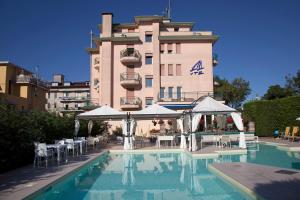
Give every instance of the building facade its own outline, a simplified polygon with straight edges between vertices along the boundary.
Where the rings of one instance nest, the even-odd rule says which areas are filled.
[[[5,103],[13,105],[19,110],[26,111],[35,109],[36,110],[45,111],[45,105],[47,101],[45,95],[48,90],[48,83],[39,79],[36,75],[29,71],[8,61],[0,61],[0,97]]]
[[[118,24],[113,23],[113,15],[110,13],[102,13],[102,22],[99,26],[101,34],[93,39],[95,47],[86,49],[90,54],[90,79],[91,83],[90,88],[92,103],[99,105],[107,105],[123,111],[138,110],[156,102],[167,107],[177,110],[183,110],[188,108],[192,102],[202,96],[207,95],[213,96],[213,67],[217,64],[217,60],[213,53],[213,45],[219,38],[210,31],[192,31],[194,23],[190,22],[171,22],[171,20],[161,16],[138,16],[134,17],[134,23]]]
[[[90,105],[90,88],[89,81],[81,82],[70,82],[64,80],[64,75],[58,74],[53,76],[53,80],[50,86],[49,91],[46,95],[47,100],[46,109],[50,112],[54,112],[58,113],[62,115],[69,114],[75,114],[79,112],[83,112],[85,110],[81,109]]]

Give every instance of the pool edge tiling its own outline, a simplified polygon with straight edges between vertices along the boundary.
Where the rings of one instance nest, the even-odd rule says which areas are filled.
[[[209,171],[213,173],[234,185],[255,199],[264,200],[268,199],[277,200],[285,199],[294,200],[299,199],[295,192],[300,184],[300,171],[298,170],[281,168],[262,165],[250,163],[213,163],[208,166]]]

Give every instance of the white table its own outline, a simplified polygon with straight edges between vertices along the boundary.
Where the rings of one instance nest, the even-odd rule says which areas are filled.
[[[160,147],[160,142],[163,141],[171,141],[171,146],[173,146],[174,136],[157,136],[157,145],[159,149]]]
[[[60,154],[62,150],[63,150],[63,151],[65,155],[65,161],[67,164],[68,160],[68,154],[67,145],[65,144],[48,144],[46,145],[47,149],[52,149],[56,151],[57,155],[57,161],[59,164],[60,160]]]

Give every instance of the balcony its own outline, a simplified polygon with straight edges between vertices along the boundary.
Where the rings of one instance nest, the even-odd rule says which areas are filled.
[[[28,75],[20,74],[16,76],[16,83],[19,84],[31,84],[36,86],[45,87],[43,88],[48,88],[49,84],[45,81],[41,81],[43,80],[37,78],[33,75]]]
[[[134,87],[142,85],[141,84],[141,80],[142,80],[140,75],[137,73],[128,73],[124,72],[126,73],[121,73],[120,76],[120,83],[123,87],[130,88]]]
[[[141,108],[142,104],[142,102],[140,98],[138,97],[121,97],[120,101],[120,105],[121,109],[125,110],[125,109],[129,110],[133,109],[137,109]]]
[[[88,101],[91,99],[88,97],[83,97],[69,96],[67,97],[61,97],[59,98],[61,102],[83,102]]]
[[[120,52],[120,61],[124,64],[126,65],[133,64],[141,62],[141,56],[139,52],[139,51],[136,50],[132,48],[128,48],[123,50]]]
[[[192,102],[203,96],[209,96],[214,97],[214,93],[211,91],[197,91],[193,92],[186,92],[174,93],[170,93],[166,92],[158,94],[158,101],[161,102]]]
[[[217,54],[213,54],[213,66],[217,66],[218,64],[218,55]]]

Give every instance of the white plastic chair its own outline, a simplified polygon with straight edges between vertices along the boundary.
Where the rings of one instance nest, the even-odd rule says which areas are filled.
[[[41,162],[42,157],[43,158],[45,159],[46,167],[48,166],[48,158],[53,156],[53,151],[51,150],[47,150],[47,148],[46,143],[42,143],[34,142],[35,151],[34,166],[35,167],[37,162],[37,166],[39,166]]]
[[[73,151],[73,157],[75,155],[75,151],[76,149],[78,155],[78,148],[76,144],[75,144],[73,139],[65,139],[65,144],[67,144],[67,149],[68,151],[71,150]]]
[[[230,136],[228,135],[223,135],[220,140],[220,142],[222,146],[222,147],[226,147],[227,146],[231,148],[231,143]]]

